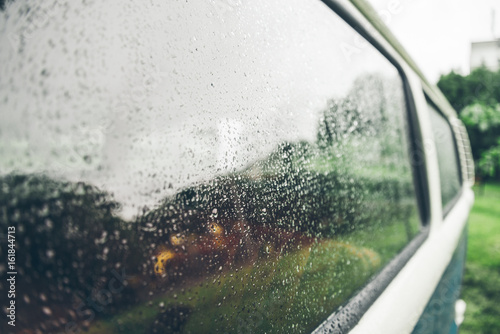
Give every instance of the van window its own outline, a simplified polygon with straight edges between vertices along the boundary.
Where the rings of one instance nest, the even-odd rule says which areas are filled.
[[[395,67],[322,2],[302,0],[273,1],[200,1],[154,2],[134,1],[125,7],[108,2],[68,2],[21,10],[15,3],[6,7],[7,16],[16,22],[1,33],[11,37],[12,46],[0,49],[0,104],[5,120],[0,123],[0,220],[3,235],[13,225],[16,231],[16,251],[18,328],[51,332],[84,330],[111,333],[221,332],[266,333],[300,333],[311,331],[348,300],[408,244],[420,230],[407,138],[406,109],[402,79]],[[38,14],[50,17],[34,30],[32,25]],[[2,240],[2,253],[8,248]]]
[[[436,150],[438,158],[441,191],[442,207],[446,213],[461,189],[461,178],[458,155],[454,136],[450,124],[446,119],[436,108],[433,104],[428,103],[432,125]]]

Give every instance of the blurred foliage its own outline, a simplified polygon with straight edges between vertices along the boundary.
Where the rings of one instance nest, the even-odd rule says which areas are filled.
[[[448,74],[441,76],[437,85],[447,98],[456,111],[460,113],[464,108],[477,102],[488,105],[493,106],[500,101],[500,71],[493,72],[484,67],[480,67],[471,72],[469,75],[463,76],[452,71]]]
[[[442,76],[437,84],[459,115],[466,127],[470,138],[473,155],[477,169],[476,173],[482,177],[500,179],[500,161],[499,157],[500,147],[500,71],[494,72],[482,67],[475,70],[465,77],[452,71],[448,74]]]
[[[482,172],[488,176],[492,177],[500,174],[500,138],[498,138],[497,145],[484,152],[480,159],[478,167]]]
[[[324,143],[318,142],[319,150],[305,141],[294,143],[285,142],[278,145],[268,158],[251,166],[241,173],[236,173],[217,177],[207,182],[184,189],[172,197],[166,197],[157,209],[153,209],[137,219],[143,239],[152,242],[158,242],[157,238],[163,239],[182,230],[200,234],[205,227],[204,222],[216,220],[224,225],[229,225],[238,220],[246,220],[255,225],[279,228],[292,231],[299,231],[309,236],[322,237],[330,237],[339,233],[351,232],[357,228],[365,228],[367,224],[375,222],[374,216],[385,222],[402,219],[400,215],[406,216],[408,208],[413,208],[413,188],[410,171],[397,164],[390,164],[390,152],[386,152],[383,160],[370,168],[368,173],[365,168],[353,168],[354,162],[348,159],[346,154],[335,158],[335,153],[346,151],[352,152],[357,149],[346,144],[340,149],[338,140],[333,144],[332,138],[326,138]]]
[[[488,131],[500,125],[500,105],[496,104],[494,108],[479,102],[466,107],[463,109],[460,115],[462,119],[465,124],[471,127],[476,126],[480,132],[484,132]]]
[[[11,174],[0,177],[0,232],[6,236],[8,226],[15,226],[16,259],[15,267],[22,279],[17,282],[21,295],[19,307],[26,311],[18,316],[18,326],[29,326],[30,322],[39,321],[40,305],[46,306],[52,314],[63,315],[68,310],[67,306],[87,299],[106,286],[113,277],[112,270],[134,272],[127,267],[138,252],[134,234],[129,225],[114,214],[121,207],[109,194],[83,182],[56,181],[44,175],[27,175]],[[106,310],[110,312],[119,307],[123,302],[135,297],[130,289],[126,288],[110,302]],[[3,251],[8,248],[2,246],[1,255]],[[30,318],[22,318],[25,313]]]

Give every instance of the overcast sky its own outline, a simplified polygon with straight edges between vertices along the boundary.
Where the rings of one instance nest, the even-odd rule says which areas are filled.
[[[453,69],[467,75],[469,69],[470,45],[471,41],[491,40],[493,37],[500,38],[500,0],[368,0],[377,11],[382,13],[382,17],[392,31],[414,59],[428,78],[434,83],[438,81],[440,75]],[[492,11],[495,11],[494,36],[492,32]]]

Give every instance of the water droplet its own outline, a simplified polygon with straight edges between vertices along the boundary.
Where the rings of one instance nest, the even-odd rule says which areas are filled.
[[[48,316],[51,316],[52,314],[52,310],[48,307],[44,306],[43,308],[42,306],[42,312]]]
[[[54,250],[50,250],[50,249],[46,251],[46,255],[49,259],[53,258],[55,254]]]

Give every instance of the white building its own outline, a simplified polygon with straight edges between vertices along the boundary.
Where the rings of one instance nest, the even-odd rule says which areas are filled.
[[[475,42],[471,43],[470,69],[471,71],[483,65],[489,69],[493,71],[497,71],[500,67],[500,39],[496,39],[491,41]]]

